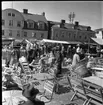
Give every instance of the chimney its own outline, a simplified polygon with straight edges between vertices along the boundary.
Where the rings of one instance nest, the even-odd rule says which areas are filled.
[[[80,22],[75,21],[74,28],[74,29],[78,29],[79,23]]]
[[[28,14],[28,9],[23,9],[23,13],[26,14]]]
[[[65,20],[61,20],[60,27],[60,28],[64,28]]]
[[[89,27],[91,26],[87,27],[87,31],[91,31],[91,27]]]
[[[79,26],[79,22],[75,21],[75,26]]]
[[[45,16],[45,12],[43,12],[42,15]]]
[[[65,23],[65,20],[61,20],[61,23]]]

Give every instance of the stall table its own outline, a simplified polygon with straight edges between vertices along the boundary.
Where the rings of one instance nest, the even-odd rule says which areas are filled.
[[[83,78],[84,81],[86,81],[90,83],[92,83],[103,88],[103,79],[96,76],[91,76],[89,77]]]

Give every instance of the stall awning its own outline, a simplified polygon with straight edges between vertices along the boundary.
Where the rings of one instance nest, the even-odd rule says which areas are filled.
[[[81,42],[75,41],[61,41],[53,40],[43,39],[42,42],[47,42],[52,43],[56,43],[69,44],[83,44]]]
[[[103,45],[103,39],[101,38],[90,38],[98,44],[101,45]]]
[[[69,43],[65,41],[61,41],[53,40],[44,39],[41,41],[45,42],[54,43],[58,43],[69,44]]]

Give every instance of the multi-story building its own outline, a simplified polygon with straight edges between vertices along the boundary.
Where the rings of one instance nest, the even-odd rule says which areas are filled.
[[[91,27],[89,26],[85,26],[81,25],[80,26],[78,22],[74,22],[76,23],[74,24],[65,23],[65,20],[61,20],[60,24],[59,22],[51,22],[52,25],[51,30],[51,35],[50,36],[52,40],[58,40],[71,41],[75,41],[84,42],[88,43],[89,42],[91,37],[95,37],[93,38],[97,37],[95,36],[95,32],[91,30]],[[53,25],[54,24],[56,25]]]
[[[40,39],[47,38],[48,35],[47,24],[48,26],[47,21],[45,17],[45,13],[43,11],[42,15],[32,14],[28,13],[28,10],[27,9],[23,9],[23,12],[20,12],[14,9],[10,8],[8,9],[2,10],[2,37],[11,38],[9,37],[19,39],[27,38],[26,39],[30,38],[29,39],[33,38],[36,39]]]
[[[8,9],[2,10],[2,37],[10,38],[23,39],[40,39],[38,40],[45,39],[59,40],[64,41],[74,41],[87,42],[89,41],[91,37],[96,37],[95,34],[95,32],[91,30],[91,27],[87,26],[79,25],[78,21],[77,23],[76,21],[75,24],[70,24],[65,22],[65,20],[61,20],[61,22],[59,22],[47,21],[44,11],[41,15],[35,14],[33,14],[29,13],[27,9],[23,9],[23,12],[20,12],[14,9],[10,8]]]

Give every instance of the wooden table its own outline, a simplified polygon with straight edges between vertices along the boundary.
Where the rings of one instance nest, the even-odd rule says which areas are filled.
[[[92,83],[98,86],[103,87],[103,79],[100,78],[96,76],[91,76],[89,77],[83,78],[83,80],[88,82],[91,83]]]
[[[90,68],[94,71],[94,74],[95,76],[103,78],[103,68],[95,67]]]
[[[36,73],[38,74],[34,74],[33,77],[34,78],[36,78],[38,80],[42,80],[49,79],[53,79],[54,77],[47,73]]]

